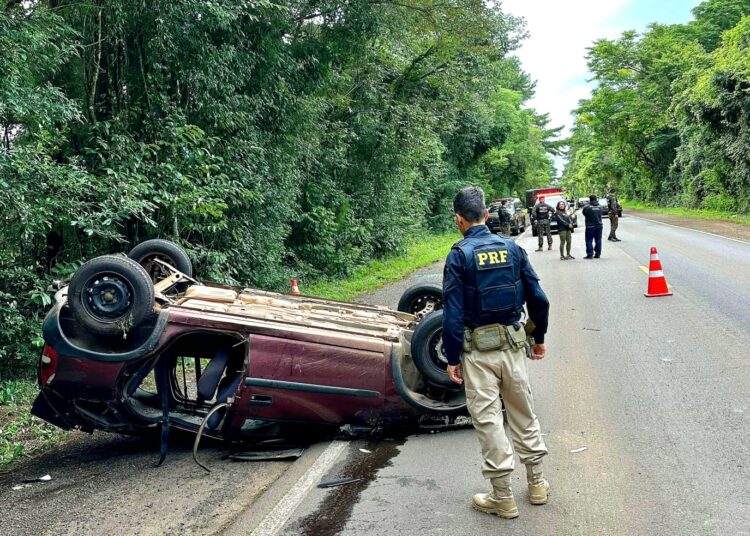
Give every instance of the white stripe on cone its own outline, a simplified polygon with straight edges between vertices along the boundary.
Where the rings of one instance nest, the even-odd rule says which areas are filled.
[[[664,277],[664,274],[662,270],[657,270],[659,271],[650,271],[649,273],[649,277],[652,278],[660,277]]]
[[[652,261],[659,260],[659,258],[658,254],[651,254],[650,256],[650,260]]]

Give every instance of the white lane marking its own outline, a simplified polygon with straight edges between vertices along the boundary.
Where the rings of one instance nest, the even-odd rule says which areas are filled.
[[[349,442],[339,441],[334,441],[325,449],[314,463],[300,478],[274,508],[252,532],[250,536],[273,536],[282,528],[310,490],[330,467],[347,446]]]
[[[663,225],[691,231],[736,242],[747,245],[750,245],[750,242],[738,239],[728,237],[717,234],[699,230],[688,227],[671,224],[638,216],[632,215],[628,215],[631,217]]]

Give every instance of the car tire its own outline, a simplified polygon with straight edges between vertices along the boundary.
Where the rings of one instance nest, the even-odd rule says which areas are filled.
[[[158,264],[154,263],[155,258],[165,262],[186,275],[192,278],[193,272],[192,263],[187,253],[182,247],[175,243],[164,239],[152,239],[141,243],[136,246],[129,252],[128,257],[135,261],[143,267],[149,275],[154,283],[168,275]]]
[[[152,315],[154,309],[155,293],[151,278],[144,268],[131,259],[122,256],[106,255],[88,261],[77,270],[70,281],[67,302],[75,319],[87,330],[101,336],[124,335]]]
[[[432,384],[444,387],[457,387],[449,378],[447,371],[448,362],[444,355],[442,348],[442,338],[443,310],[432,313],[424,318],[417,326],[413,334],[411,342],[411,353],[414,364],[426,381]]]
[[[443,302],[442,295],[442,286],[437,284],[419,284],[408,288],[402,295],[398,303],[397,310],[419,316],[421,315],[425,316],[431,312],[442,309]],[[425,312],[425,309],[431,306],[432,308]]]

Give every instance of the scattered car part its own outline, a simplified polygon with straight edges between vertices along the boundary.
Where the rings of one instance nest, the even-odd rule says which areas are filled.
[[[343,478],[341,479],[333,480],[325,482],[320,483],[317,487],[323,489],[341,486],[350,484],[358,482],[362,480],[362,478]]]
[[[255,451],[247,451],[230,454],[228,459],[243,461],[269,461],[293,459],[299,458],[304,453],[305,449],[301,447],[296,448],[277,450]]]
[[[52,480],[52,476],[48,474],[37,478],[28,479],[24,479],[23,478],[22,483],[26,483],[47,482]]]
[[[193,447],[193,458],[196,463],[207,472],[211,472],[210,469],[200,462],[197,457],[197,453],[202,435],[205,428],[208,423],[210,418],[219,410],[227,407],[228,403],[221,403],[213,407],[205,417],[201,423],[196,436]]]

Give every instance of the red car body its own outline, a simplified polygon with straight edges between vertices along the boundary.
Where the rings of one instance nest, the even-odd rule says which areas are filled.
[[[82,330],[70,313],[64,290],[56,295],[56,303],[45,319],[43,331],[46,344],[39,363],[40,392],[32,413],[62,428],[137,433],[162,425],[197,432],[203,423],[206,435],[229,440],[239,440],[284,436],[299,430],[334,432],[342,429],[371,431],[392,425],[415,423],[427,418],[447,419],[466,413],[463,389],[439,388],[424,381],[410,358],[410,339],[417,320],[412,315],[383,308],[225,287],[192,285],[185,293],[164,302],[149,321],[134,329],[125,339],[95,336]]]

